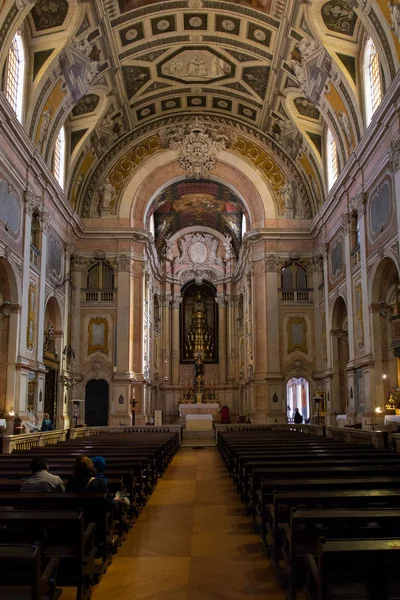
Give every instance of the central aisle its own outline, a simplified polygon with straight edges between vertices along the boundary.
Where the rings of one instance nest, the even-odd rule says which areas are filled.
[[[266,559],[260,551],[257,537],[252,531],[249,518],[245,513],[219,455],[215,447],[195,450],[187,448],[181,449],[173,460],[164,478],[160,480],[155,491],[110,567],[93,593],[93,600],[109,600],[115,598],[119,600],[231,600],[247,598],[256,598],[280,600],[284,598]]]

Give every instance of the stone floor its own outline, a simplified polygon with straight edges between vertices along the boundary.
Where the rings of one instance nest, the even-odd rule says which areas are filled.
[[[181,448],[145,508],[107,572],[93,592],[93,600],[109,600],[115,598],[121,600],[240,600],[244,599],[283,600],[284,596],[275,579],[267,560],[260,550],[257,537],[252,531],[249,518],[245,513],[228,476],[216,448],[193,449]],[[74,600],[74,595],[71,588],[63,590],[62,600]]]

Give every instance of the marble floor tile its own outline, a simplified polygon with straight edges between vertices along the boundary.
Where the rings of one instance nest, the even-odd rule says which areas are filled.
[[[160,479],[152,496],[115,557],[112,564],[93,592],[93,600],[160,600],[284,600],[284,596],[259,545],[259,538],[252,530],[250,518],[242,506],[216,448],[210,447],[203,450],[191,450],[187,448],[177,453],[164,477]],[[62,600],[75,600],[76,592],[71,588],[64,588]]]

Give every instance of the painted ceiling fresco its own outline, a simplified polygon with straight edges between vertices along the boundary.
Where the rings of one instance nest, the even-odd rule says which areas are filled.
[[[84,217],[94,213],[100,187],[115,165],[136,146],[145,154],[148,149],[147,138],[156,146],[160,131],[199,116],[215,128],[221,126],[241,134],[241,142],[234,150],[263,171],[260,157],[269,156],[266,172],[279,172],[282,179],[296,181],[303,207],[299,213],[311,218],[326,194],[325,167],[321,156],[326,125],[334,130],[341,165],[346,164],[350,151],[348,136],[357,144],[363,134],[359,59],[367,23],[385,55],[388,84],[395,78],[398,61],[393,42],[391,24],[383,22],[386,14],[372,11],[361,18],[353,0],[130,0],[92,0],[88,2],[68,2],[64,0],[20,1],[16,2],[31,9],[13,12],[15,19],[3,23],[0,38],[0,50],[4,50],[9,31],[24,27],[34,81],[26,103],[30,106],[25,127],[34,143],[42,139],[40,152],[51,167],[55,140],[62,123],[66,123],[69,147],[74,150],[67,168],[67,193],[74,208]],[[213,226],[232,230],[237,244],[240,237],[234,215],[242,210],[237,202],[223,198],[220,191],[210,192],[213,209],[199,213],[188,205],[181,212],[171,203],[171,210],[159,209],[166,218],[163,227],[173,229],[183,223],[209,219]],[[236,206],[235,210],[220,207],[221,201]],[[51,119],[44,119],[51,108]],[[182,192],[173,201],[181,200]]]
[[[242,216],[247,213],[242,201],[227,187],[219,183],[203,181],[188,180],[174,184],[165,189],[154,201],[151,214],[154,214],[156,246],[161,254],[165,244],[165,240],[178,231],[186,227],[195,226],[203,226],[213,228],[225,235],[229,235],[232,239],[232,243],[236,253],[238,253],[242,235]]]
[[[33,7],[31,13],[35,26],[36,30],[40,31],[58,27],[62,25],[67,15],[69,6],[67,0],[38,0]]]

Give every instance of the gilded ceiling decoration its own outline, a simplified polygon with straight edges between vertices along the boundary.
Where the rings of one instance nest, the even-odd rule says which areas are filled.
[[[357,15],[353,7],[345,0],[331,0],[324,4],[321,11],[323,20],[327,28],[332,31],[346,35],[351,36],[353,35],[357,19]]]
[[[341,165],[345,164],[352,146],[361,138],[364,128],[357,77],[365,22],[380,44],[382,56],[386,63],[387,87],[395,74],[398,58],[393,51],[393,40],[397,33],[397,11],[373,0],[308,0],[303,2],[291,0],[95,0],[88,2],[57,0],[19,1],[15,4],[7,3],[0,20],[0,51],[27,18],[28,26],[23,28],[34,78],[26,121],[27,131],[51,168],[55,141],[61,126],[65,124],[72,153],[67,176],[68,191],[83,216],[97,214],[99,188],[107,172],[116,191],[115,198],[137,166],[153,153],[165,150],[158,137],[160,130],[198,118],[236,130],[236,141],[230,149],[240,154],[269,180],[282,214],[284,209],[280,189],[295,179],[304,215],[311,218],[315,213],[315,181],[324,195],[324,165],[321,157],[327,124],[335,132]]]
[[[34,24],[37,31],[42,31],[56,27],[60,27],[63,23],[67,15],[69,6],[67,0],[37,0],[32,9],[31,13]]]

